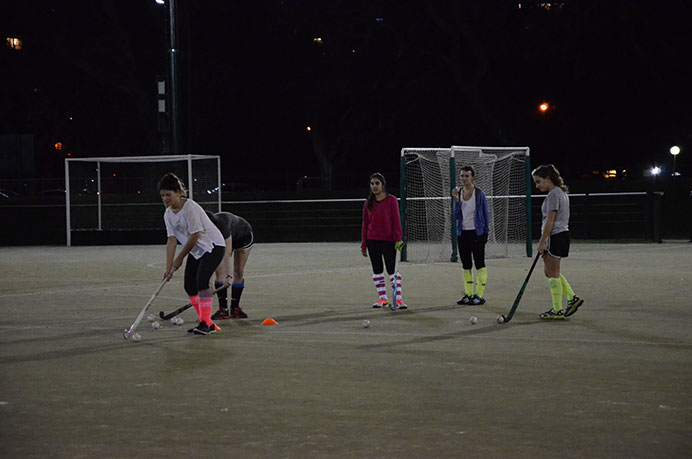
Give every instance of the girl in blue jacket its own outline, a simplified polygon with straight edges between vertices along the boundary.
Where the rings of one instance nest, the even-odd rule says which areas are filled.
[[[485,303],[484,295],[487,279],[487,270],[485,264],[485,246],[487,242],[489,231],[489,214],[486,196],[481,189],[474,185],[475,171],[472,166],[462,166],[460,173],[461,186],[451,191],[454,199],[454,213],[457,225],[457,241],[463,268],[464,296],[456,303],[460,305],[481,305]],[[473,264],[475,264],[477,276],[475,294],[474,291],[474,281],[472,269]]]

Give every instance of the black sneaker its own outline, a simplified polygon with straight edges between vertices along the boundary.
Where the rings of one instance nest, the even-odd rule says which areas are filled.
[[[543,320],[565,320],[565,316],[562,310],[556,312],[551,307],[551,309],[539,315],[539,318]]]
[[[482,305],[486,303],[486,301],[484,298],[477,295],[473,295],[473,297],[471,297],[471,303],[469,304],[476,305]]]
[[[465,294],[461,299],[456,302],[459,305],[467,305],[471,304],[472,298],[469,296]]]
[[[238,318],[242,319],[243,318],[248,318],[247,314],[239,307],[236,307],[231,309],[230,314],[230,318],[238,319]]]
[[[216,329],[213,323],[210,327],[210,325],[208,325],[204,322],[200,322],[197,327],[193,329],[192,333],[200,335],[208,335],[216,332]]]
[[[189,334],[193,334],[195,329],[199,326],[199,324],[196,326],[187,330],[188,335]]]
[[[228,309],[225,309],[221,307],[220,306],[219,310],[214,313],[211,317],[212,320],[226,320],[231,318],[232,317],[231,313],[229,313]]]
[[[567,307],[564,314],[566,318],[567,317],[570,316],[577,312],[577,310],[584,302],[584,300],[579,297],[575,295],[572,300],[568,301],[567,303]]]

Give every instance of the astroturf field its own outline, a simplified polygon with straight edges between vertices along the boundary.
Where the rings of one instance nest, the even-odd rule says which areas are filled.
[[[585,304],[568,322],[546,323],[536,319],[551,303],[540,260],[512,323],[499,325],[494,318],[508,311],[532,262],[529,258],[488,260],[487,305],[457,307],[462,288],[460,263],[400,264],[407,311],[372,310],[375,295],[369,261],[361,256],[358,243],[256,244],[248,261],[242,305],[249,319],[218,322],[223,331],[211,336],[189,336],[185,331],[194,324],[194,310],[185,311],[183,327],[166,323],[157,331],[145,320],[138,329],[143,339],[136,344],[121,337],[155,290],[163,274],[165,246],[54,247],[0,247],[0,456],[29,458],[122,457],[306,457],[633,458],[690,458],[692,441],[692,244],[683,241],[658,244],[600,244],[575,242],[561,269]],[[154,302],[151,312],[171,311],[187,303],[179,271]],[[265,318],[274,318],[279,325],[260,326]]]

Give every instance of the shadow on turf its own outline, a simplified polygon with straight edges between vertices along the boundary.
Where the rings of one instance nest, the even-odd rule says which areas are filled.
[[[182,330],[174,335],[145,336],[141,342],[135,342],[123,339],[122,330],[113,333],[112,329],[107,329],[107,335],[104,334],[104,329],[98,329],[47,337],[26,338],[14,340],[6,340],[0,341],[4,352],[8,352],[8,348],[12,345],[26,345],[37,346],[46,350],[39,352],[32,352],[20,355],[10,355],[0,356],[0,364],[53,360],[116,351],[132,347],[155,346],[163,347],[164,344],[186,342],[191,343],[208,339],[214,339],[214,337],[191,336]],[[74,341],[74,346],[69,348],[55,349],[60,344],[50,344],[50,342],[65,341]],[[90,338],[97,338],[101,341],[107,339],[109,343],[97,344],[81,341]],[[207,352],[209,347],[199,349]]]

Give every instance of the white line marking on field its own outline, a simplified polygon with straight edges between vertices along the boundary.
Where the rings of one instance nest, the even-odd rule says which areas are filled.
[[[44,289],[20,293],[12,293],[0,294],[0,298],[17,297],[32,295],[48,295],[89,292],[104,291],[112,289],[119,289],[158,286],[158,283],[144,283],[121,285],[111,285],[89,288],[90,287],[76,288],[70,288],[62,290],[48,290]],[[246,279],[279,277],[290,276],[304,276],[322,273],[336,274],[348,272],[370,271],[369,267],[366,266],[362,267],[334,268],[274,273],[245,275]],[[182,284],[182,275],[179,279]],[[87,282],[96,282],[93,279]]]
[[[464,339],[468,338],[479,339],[504,340],[513,341],[537,341],[560,342],[598,344],[635,345],[653,345],[657,346],[668,345],[683,347],[692,347],[692,343],[661,342],[604,340],[592,339],[560,338],[550,338],[499,336],[479,335],[465,336],[462,335],[455,337]],[[450,333],[415,333],[405,332],[341,331],[320,331],[288,330],[272,330],[271,333],[299,334],[310,335],[353,335],[364,336],[362,334],[382,336],[387,336],[422,337],[443,338],[447,337]]]

